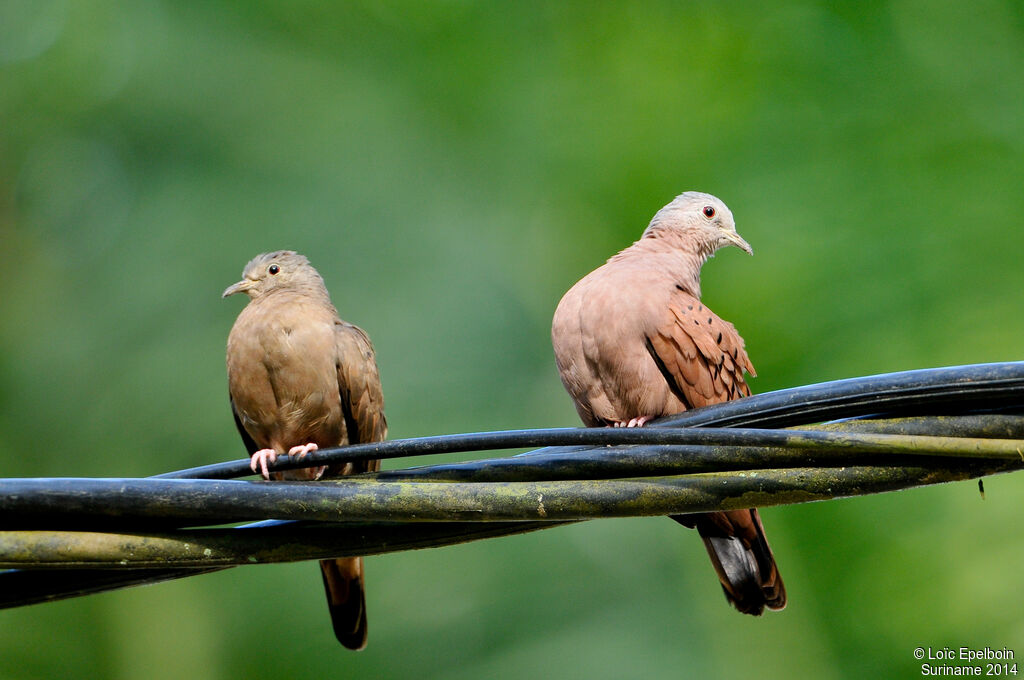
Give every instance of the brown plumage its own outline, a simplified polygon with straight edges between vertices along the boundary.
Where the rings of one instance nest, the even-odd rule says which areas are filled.
[[[340,319],[321,278],[305,257],[290,250],[257,255],[245,268],[242,280],[225,290],[224,297],[243,291],[251,298],[231,329],[227,345],[227,366],[230,398],[236,424],[250,455],[254,472],[261,469],[264,477],[269,479],[266,464],[285,452],[300,456],[318,448],[384,440],[387,433],[381,386],[374,351],[367,335],[359,328]],[[320,561],[335,636],[344,646],[355,650],[365,647],[367,632],[362,559],[358,557]],[[274,473],[276,479],[311,479],[379,470],[379,460],[321,468]]]
[[[574,285],[561,300],[553,318],[552,339],[560,376],[586,426],[639,426],[653,418],[750,395],[743,373],[755,374],[736,329],[700,303],[700,268],[719,247],[734,245],[752,254],[750,247],[736,232],[732,214],[722,201],[708,194],[687,191],[657,213],[640,239]],[[756,509],[675,516],[674,520],[699,531],[729,601],[741,612],[760,615],[765,607],[781,610],[786,603],[785,591]]]

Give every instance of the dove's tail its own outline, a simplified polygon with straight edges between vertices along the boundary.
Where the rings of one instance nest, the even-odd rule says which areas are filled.
[[[367,645],[367,620],[362,557],[340,559],[322,560],[320,563],[333,629],[338,641],[348,649],[361,650]]]
[[[783,609],[786,604],[785,589],[771,550],[768,544],[757,509],[672,516],[676,521],[691,528],[696,528],[703,540],[728,601],[742,613],[761,616],[765,607],[775,610]]]

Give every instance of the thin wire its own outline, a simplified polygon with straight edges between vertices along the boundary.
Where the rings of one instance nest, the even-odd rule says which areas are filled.
[[[841,380],[775,391],[697,409],[652,422],[645,428],[557,428],[443,435],[389,441],[318,450],[307,455],[300,461],[283,454],[269,469],[277,471],[335,464],[350,461],[378,460],[480,450],[498,450],[539,446],[604,446],[634,444],[691,444],[751,445],[755,442],[712,438],[702,439],[705,435],[661,434],[668,428],[716,427],[732,429],[756,424],[762,428],[785,427],[840,418],[879,415],[894,416],[928,412],[935,413],[950,409],[959,413],[985,408],[1021,408],[1024,404],[1024,362],[1007,362],[909,371]],[[247,458],[155,475],[167,479],[230,479],[253,474]],[[549,453],[545,448],[530,454]]]

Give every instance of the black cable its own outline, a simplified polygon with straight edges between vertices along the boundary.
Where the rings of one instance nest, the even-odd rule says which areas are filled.
[[[648,427],[786,427],[835,419],[875,415],[902,416],[922,414],[965,413],[990,409],[1024,409],[1024,362],[1003,363],[919,370],[843,380],[776,391],[687,412],[652,423]],[[579,429],[441,436],[319,451],[302,462],[308,466],[351,460],[389,458],[461,451],[546,446],[521,457],[570,454],[580,443],[565,432],[585,432]],[[65,569],[56,574],[40,571],[12,570],[0,571],[0,593],[22,592],[32,597],[26,604],[192,575],[210,570],[187,569],[106,571],[100,570]],[[224,479],[252,474],[245,459],[173,472],[157,477],[187,479]],[[559,448],[552,439],[537,443],[541,432],[570,439],[558,439]],[[284,458],[273,469],[302,467]],[[302,526],[305,522],[281,522],[281,526]],[[610,440],[618,436],[609,428],[604,436]]]

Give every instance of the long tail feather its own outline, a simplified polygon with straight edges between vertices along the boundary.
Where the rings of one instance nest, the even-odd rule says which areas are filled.
[[[365,648],[367,641],[367,620],[362,557],[331,560],[322,560],[320,564],[334,633],[339,642],[348,649],[359,650]]]
[[[775,610],[783,609],[786,604],[786,595],[784,586],[768,542],[757,509],[673,516],[674,520],[688,527],[697,529],[704,542],[727,599],[740,612],[753,615],[761,615],[766,607]]]

